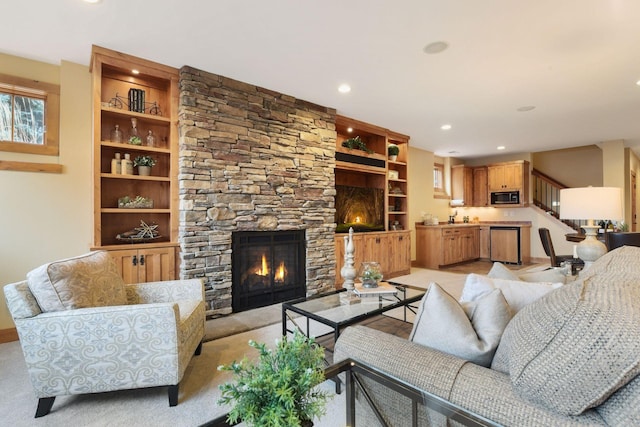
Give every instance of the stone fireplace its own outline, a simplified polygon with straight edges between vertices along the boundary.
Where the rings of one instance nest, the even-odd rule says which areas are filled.
[[[295,230],[304,232],[304,257],[305,293],[309,295],[329,291],[335,287],[334,205],[335,189],[335,110],[317,105],[266,89],[188,67],[183,67],[180,72],[179,120],[180,139],[179,168],[180,205],[179,236],[181,255],[180,278],[204,278],[207,310],[208,315],[227,314],[233,312],[232,265],[234,232],[275,232]]]

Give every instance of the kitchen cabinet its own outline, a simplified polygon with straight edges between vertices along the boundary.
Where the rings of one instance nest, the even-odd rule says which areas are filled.
[[[114,250],[109,251],[110,256],[113,258],[123,279],[126,284],[171,280],[175,279],[175,247],[167,247],[140,249]]]
[[[437,269],[439,267],[478,259],[480,256],[479,226],[475,225],[459,225],[426,226],[416,223],[416,262],[419,267]]]
[[[512,162],[508,162],[488,165],[488,183],[489,191],[505,191],[524,190],[526,180],[528,185],[529,162],[525,161],[516,161]]]
[[[354,251],[354,266],[358,272],[362,262],[375,261],[379,263],[385,280],[401,275],[409,274],[411,267],[411,239],[409,230],[401,231],[357,233],[353,233]],[[344,264],[345,245],[344,240],[345,234],[337,234],[335,238],[336,261],[336,288],[341,288],[343,281],[341,274],[341,269]]]
[[[473,167],[473,186],[472,184],[473,191],[473,206],[478,207],[484,207],[489,206],[488,176],[488,169],[485,165],[480,167]]]
[[[452,206],[473,206],[473,169],[463,165],[454,165],[451,169],[452,200],[451,203]]]
[[[481,225],[479,228],[479,256],[481,260],[490,260],[490,226],[485,226]]]

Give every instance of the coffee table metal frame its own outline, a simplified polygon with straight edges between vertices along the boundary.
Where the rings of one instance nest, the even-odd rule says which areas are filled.
[[[420,290],[403,285],[393,284],[398,290],[398,294],[382,294],[378,297],[372,296],[363,297],[370,301],[349,305],[345,305],[341,307],[354,307],[363,304],[372,308],[364,312],[360,311],[352,316],[348,316],[341,320],[332,320],[322,315],[322,310],[318,312],[312,312],[299,306],[306,302],[329,298],[339,300],[341,293],[347,291],[343,289],[332,292],[298,299],[282,303],[282,335],[285,336],[289,333],[293,333],[295,329],[289,329],[288,320],[292,322],[295,328],[309,337],[311,320],[315,321],[333,328],[334,344],[338,339],[340,334],[344,328],[396,308],[404,307],[403,321],[407,321],[407,309],[415,313],[417,307],[410,305],[421,300],[426,290]],[[305,318],[306,322],[306,332],[298,324],[293,316],[289,312],[293,312]],[[407,292],[410,288],[418,294],[411,296],[407,296]],[[339,302],[329,309],[340,307]],[[377,302],[370,302],[372,298],[377,298]]]

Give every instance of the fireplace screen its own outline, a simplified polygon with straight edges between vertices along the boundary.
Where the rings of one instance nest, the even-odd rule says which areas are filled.
[[[233,312],[243,311],[305,296],[306,290],[305,261],[304,229],[293,231],[255,232],[234,232],[232,236],[232,304]]]

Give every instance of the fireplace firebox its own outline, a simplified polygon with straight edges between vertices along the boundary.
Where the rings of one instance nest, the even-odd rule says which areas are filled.
[[[248,231],[232,232],[232,307],[234,313],[306,296],[305,254],[305,230],[290,230],[286,231]]]

